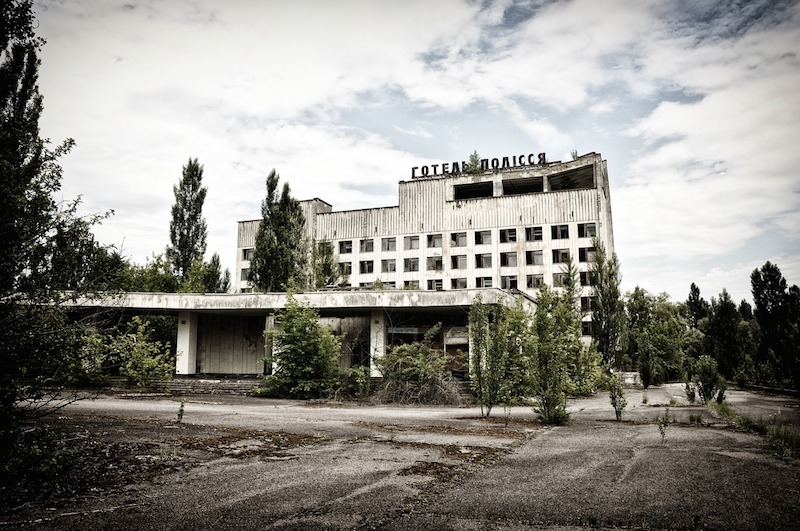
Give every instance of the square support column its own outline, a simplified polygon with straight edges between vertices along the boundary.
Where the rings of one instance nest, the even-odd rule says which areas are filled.
[[[263,374],[268,375],[272,375],[276,369],[273,356],[274,355],[272,339],[269,336],[265,335],[265,346],[264,344],[265,352],[265,359],[264,363]],[[265,332],[272,332],[275,328],[275,315],[268,315],[265,319]]]
[[[370,360],[371,376],[376,377],[382,376],[375,363],[375,360],[383,358],[386,353],[387,331],[386,320],[386,316],[383,310],[371,311],[370,318]]]
[[[178,319],[178,326],[176,350],[176,374],[183,375],[196,374],[197,370],[197,361],[196,357],[197,347],[197,338],[198,314],[191,312],[179,312]]]

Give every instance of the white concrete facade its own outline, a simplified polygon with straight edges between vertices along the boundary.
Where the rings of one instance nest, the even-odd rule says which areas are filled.
[[[585,306],[589,307],[590,277],[587,272],[593,256],[592,237],[597,236],[604,244],[609,255],[614,252],[614,243],[607,166],[600,154],[590,153],[570,161],[504,168],[497,164],[498,168],[477,173],[422,178],[399,182],[399,206],[334,212],[330,204],[318,199],[302,202],[306,219],[306,236],[311,240],[332,242],[347,287],[357,288],[414,289],[436,291],[495,287],[520,290],[534,297],[539,285],[559,286],[567,255],[571,256],[579,271]],[[259,220],[238,222],[236,293],[252,291],[247,276]],[[583,334],[589,334],[591,317],[587,315]]]

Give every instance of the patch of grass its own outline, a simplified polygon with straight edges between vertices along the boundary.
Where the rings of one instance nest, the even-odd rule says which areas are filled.
[[[769,440],[784,454],[798,455],[800,451],[800,431],[795,427],[783,425],[773,427],[769,429],[768,436]]]
[[[734,410],[730,405],[726,403],[722,403],[715,401],[709,401],[708,405],[711,409],[715,411],[721,416],[728,419],[735,419],[736,416]]]
[[[702,415],[699,413],[693,413],[689,415],[689,420],[691,424],[700,424],[702,419]]]

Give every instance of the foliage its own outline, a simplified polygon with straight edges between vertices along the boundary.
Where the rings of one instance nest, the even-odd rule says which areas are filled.
[[[469,157],[468,161],[465,168],[463,169],[463,173],[472,174],[476,174],[481,172],[481,159],[476,149]]]
[[[471,344],[470,376],[473,391],[481,406],[482,415],[489,416],[493,407],[499,404],[507,405],[529,394],[531,377],[529,367],[535,341],[528,322],[529,318],[521,304],[521,299],[514,308],[503,305],[485,305],[479,296],[471,306],[469,319]]]
[[[717,362],[710,356],[704,355],[700,357],[695,366],[695,381],[698,394],[703,402],[708,402],[714,397],[716,392],[720,387],[721,377],[718,371]]]
[[[658,428],[661,436],[662,446],[665,442],[666,435],[670,420],[669,413],[669,409],[670,408],[666,407],[662,416],[657,417]]]
[[[608,382],[610,402],[614,409],[617,422],[622,420],[623,412],[627,405],[627,400],[624,395],[624,388],[621,375],[619,374],[611,374]]]
[[[425,334],[423,341],[394,346],[384,357],[374,360],[383,377],[383,385],[376,395],[379,400],[400,403],[441,404],[461,404],[461,398],[458,386],[447,369],[448,359],[444,351],[432,348],[432,342],[442,329],[440,323]]]
[[[539,404],[535,410],[545,423],[560,424],[568,420],[569,414],[566,410],[566,394],[568,377],[566,362],[576,351],[582,348],[580,341],[580,329],[575,326],[574,309],[571,303],[544,285],[540,290],[533,322],[536,340],[532,358],[532,368],[535,376],[533,390]]]
[[[311,270],[309,286],[318,289],[334,285],[340,282],[341,277],[335,255],[333,244],[328,240],[323,240],[319,241],[312,241],[311,246]]]
[[[50,411],[63,402],[54,401],[64,386],[79,379],[84,369],[83,326],[57,304],[68,299],[92,295],[97,288],[97,264],[109,265],[107,250],[98,245],[89,229],[105,215],[80,218],[77,213],[78,200],[65,203],[57,203],[53,196],[60,190],[62,175],[59,159],[68,153],[74,143],[70,138],[54,148],[40,136],[39,123],[44,101],[38,91],[39,54],[44,41],[34,36],[34,19],[31,0],[18,0],[0,5],[0,181],[3,187],[3,204],[0,210],[0,462],[7,458],[6,452],[17,446],[23,436],[18,423],[28,414]]]
[[[222,272],[220,259],[218,254],[214,253],[210,261],[206,263],[201,258],[197,258],[193,263],[185,279],[181,284],[179,291],[186,293],[226,293],[230,288],[230,272],[226,269],[224,273]]]
[[[696,387],[694,383],[686,381],[685,386],[685,394],[689,402],[693,404],[696,401],[697,395]]]
[[[151,341],[150,336],[151,332],[146,321],[138,316],[134,316],[131,321],[132,328],[127,333],[114,337],[110,340],[109,349],[116,354],[121,361],[120,370],[121,375],[127,377],[129,384],[144,388],[149,387],[153,381],[165,379],[171,379],[176,361],[169,356],[169,345],[164,345],[159,341]]]
[[[180,286],[180,280],[173,272],[172,262],[162,254],[154,254],[149,258],[144,266],[130,265],[126,267],[120,276],[120,283],[119,288],[125,291],[144,292],[153,292],[172,293],[177,292]]]
[[[593,339],[604,363],[615,368],[621,368],[623,347],[623,335],[625,320],[624,306],[621,295],[620,288],[621,276],[619,263],[615,253],[608,258],[603,242],[598,238],[593,238],[592,244],[595,249],[595,261],[590,264],[589,273],[592,279],[592,294],[594,298],[593,317]]]
[[[363,400],[369,396],[371,373],[369,366],[354,366],[339,372],[335,387],[334,398],[339,399],[346,398]]]
[[[202,214],[202,210],[207,191],[206,187],[202,186],[203,166],[198,164],[198,160],[190,158],[182,170],[182,177],[178,185],[173,187],[175,201],[171,211],[172,219],[170,223],[170,237],[171,245],[167,247],[166,255],[171,261],[178,277],[185,281],[194,262],[198,259],[202,260],[206,250],[207,226]]]
[[[306,257],[303,234],[304,218],[299,202],[291,196],[289,184],[285,183],[279,196],[277,190],[280,177],[273,168],[266,180],[267,193],[262,203],[262,219],[257,232],[250,272],[250,280],[255,288],[267,292],[286,290],[292,281],[302,282],[303,273],[306,269]]]
[[[329,393],[336,377],[341,348],[340,341],[331,333],[330,329],[320,324],[318,311],[307,304],[300,304],[291,293],[287,295],[286,307],[276,314],[276,330],[264,332],[267,340],[271,341],[274,350],[273,358],[277,365],[276,372],[266,378],[267,387],[272,387],[275,395],[299,398],[318,398]]]

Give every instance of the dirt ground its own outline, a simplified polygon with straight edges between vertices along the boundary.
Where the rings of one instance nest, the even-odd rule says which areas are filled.
[[[16,492],[4,493],[0,529],[508,529],[512,530],[602,528],[651,529],[797,529],[800,513],[800,460],[783,452],[764,437],[748,432],[705,407],[687,404],[680,385],[650,388],[644,405],[642,391],[627,390],[628,405],[623,422],[616,422],[606,394],[570,402],[571,420],[562,427],[543,427],[529,408],[512,408],[507,419],[502,410],[493,411],[491,419],[481,419],[477,408],[403,407],[268,400],[228,396],[189,396],[179,423],[180,398],[160,396],[105,396],[73,403],[45,422],[61,433],[60,444],[71,452],[73,466],[65,470],[59,481],[20,485]],[[762,423],[800,425],[799,400],[731,390],[727,399],[736,411]],[[669,406],[668,421],[662,435],[657,422]]]

